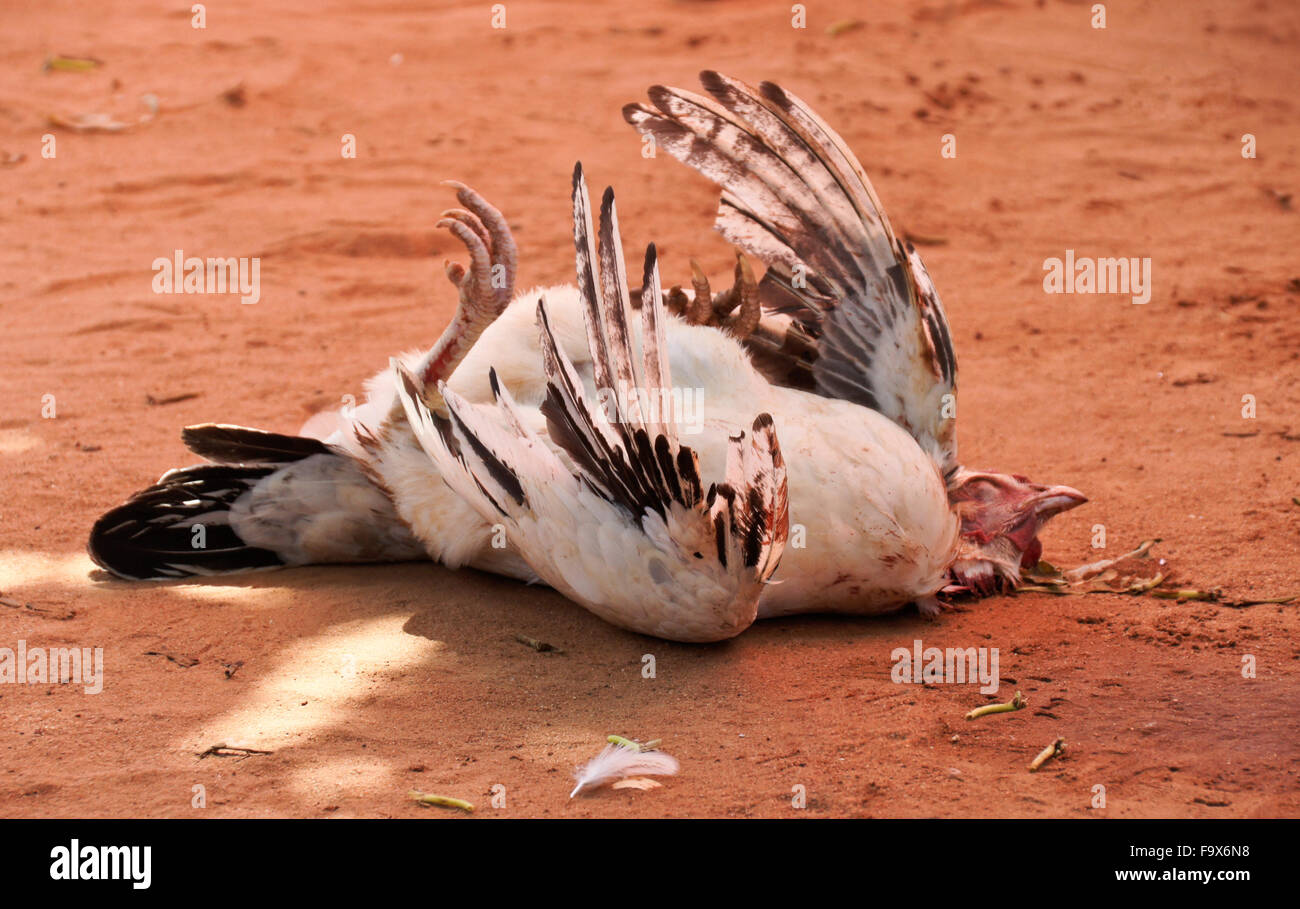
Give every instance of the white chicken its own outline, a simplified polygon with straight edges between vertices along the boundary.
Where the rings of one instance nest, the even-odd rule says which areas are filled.
[[[655,248],[647,249],[640,292],[629,291],[613,193],[606,190],[595,227],[581,165],[572,178],[577,284],[513,294],[517,255],[506,220],[474,191],[455,183],[461,205],[439,221],[468,248],[471,265],[447,267],[461,298],[455,319],[431,351],[400,357],[369,383],[367,403],[298,438],[214,423],[185,429],[189,448],[215,463],[173,471],[97,521],[88,546],[94,561],[123,578],[169,578],[283,565],[430,558],[547,584],[612,624],[679,641],[713,641],[736,636],[758,618],[804,612],[884,613],[913,602],[933,613],[941,590],[987,594],[1019,582],[1019,569],[1039,556],[1038,530],[1051,517],[1086,500],[1074,489],[960,467],[955,442],[956,364],[943,308],[916,251],[896,238],[867,178],[841,138],[795,96],[768,82],[758,88],[706,71],[701,78],[711,98],[659,86],[623,112],[631,125],[723,187],[717,227],[727,239],[768,266],[760,283],[740,258],[734,288],[714,296],[696,268],[693,295],[661,289]],[[683,420],[691,403],[699,408],[697,424]]]

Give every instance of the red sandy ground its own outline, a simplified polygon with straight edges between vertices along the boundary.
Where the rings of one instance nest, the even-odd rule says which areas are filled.
[[[1117,595],[999,597],[927,622],[911,610],[885,621],[817,618],[761,623],[722,646],[681,646],[620,632],[547,590],[429,565],[312,568],[176,586],[107,581],[82,554],[93,517],[189,457],[177,437],[181,425],[215,419],[289,432],[351,392],[393,352],[433,341],[455,304],[439,265],[461,250],[432,224],[452,196],[437,180],[464,179],[501,205],[517,230],[523,285],[571,280],[567,175],[580,156],[594,186],[616,183],[628,249],[659,241],[669,281],[684,281],[692,254],[721,280],[731,253],[710,229],[715,190],[666,156],[647,161],[618,110],[655,82],[692,86],[699,68],[780,81],[812,103],[856,148],[899,227],[917,235],[948,310],[961,363],[963,461],[1078,486],[1093,500],[1049,527],[1045,555],[1059,565],[1088,562],[1154,536],[1177,583],[1261,598],[1299,592],[1300,330],[1295,239],[1298,10],[1286,2],[1110,3],[1107,29],[1089,27],[1089,4],[1061,1],[810,5],[808,29],[794,32],[785,2],[509,3],[507,29],[490,29],[488,3],[210,3],[206,30],[191,29],[187,4],[35,2],[7,10],[0,91],[0,376],[0,592],[0,646],[103,646],[108,670],[102,695],[71,686],[2,686],[0,814],[11,816],[460,816],[409,802],[410,787],[474,800],[481,816],[790,816],[793,786],[807,787],[807,815],[1251,816],[1300,814],[1300,625],[1295,606],[1223,607]],[[967,723],[962,714],[987,700],[971,686],[898,686],[889,681],[890,651],[921,637],[927,646],[1000,647],[1004,699],[1022,689],[1030,709]],[[569,802],[570,772],[612,733],[663,740],[683,770],[656,791],[609,791]],[[180,248],[189,254],[262,257],[262,300],[153,295],[151,261]],[[1152,256],[1155,293],[1146,307],[1118,295],[1045,296],[1041,263],[1070,247],[1082,256]],[[50,129],[45,116],[99,111],[134,118],[144,92],[161,99],[157,120],[119,136]],[[47,54],[94,55],[105,63],[93,73],[41,72]],[[244,759],[195,755],[223,740],[273,751]],[[1069,754],[1030,776],[1029,759],[1059,735]],[[564,654],[539,654],[514,641],[517,632],[559,645]],[[862,15],[870,24],[831,36],[826,26]],[[939,156],[942,134],[958,136],[956,160]],[[1110,548],[1091,549],[1092,525],[1105,524]],[[357,159],[340,157],[342,134],[357,136]],[[57,158],[40,157],[44,132],[57,135]],[[1257,136],[1258,158],[1241,157],[1242,134]],[[1258,418],[1242,419],[1242,395],[1257,398]],[[57,419],[41,419],[44,394],[56,396]],[[645,653],[657,657],[657,678],[640,676]],[[505,785],[505,808],[489,808],[493,785]],[[1255,657],[1258,678],[1242,679],[1243,656]],[[1093,786],[1106,786],[1106,807],[1091,808]]]

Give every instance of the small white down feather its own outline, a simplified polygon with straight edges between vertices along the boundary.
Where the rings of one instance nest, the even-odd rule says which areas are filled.
[[[607,746],[597,755],[575,773],[577,784],[570,794],[570,799],[585,789],[593,789],[611,782],[635,776],[665,776],[677,774],[679,763],[674,757],[663,752],[653,750],[645,751],[612,744]]]

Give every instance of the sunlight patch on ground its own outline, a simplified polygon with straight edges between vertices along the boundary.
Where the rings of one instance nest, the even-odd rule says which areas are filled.
[[[21,586],[56,585],[86,587],[87,575],[97,569],[85,553],[57,553],[45,551],[15,550],[0,551],[0,589],[11,593]]]
[[[360,794],[390,793],[394,806],[405,803],[410,786],[397,769],[383,759],[358,756],[314,762],[310,766],[296,767],[288,777],[288,783],[301,799],[304,806],[316,806],[334,802],[344,802]]]
[[[200,577],[181,583],[166,581],[155,582],[147,581],[134,582],[115,578],[96,566],[84,552],[69,553],[34,550],[0,550],[0,590],[10,595],[19,595],[22,588],[52,587],[73,588],[81,593],[120,594],[143,590],[165,590],[186,598],[209,601],[239,600],[243,602],[281,601],[285,588],[277,586],[251,586],[248,582],[259,577],[262,572],[248,572],[243,574],[240,581],[232,581],[224,577]]]
[[[256,605],[264,601],[266,605],[283,607],[286,588],[277,586],[248,586],[236,583],[222,583],[222,578],[216,578],[195,578],[193,583],[169,584],[166,589],[171,593],[189,599],[209,601],[237,601],[241,604]]]
[[[318,635],[302,639],[284,649],[281,661],[255,682],[241,706],[207,722],[194,731],[182,747],[199,751],[218,743],[275,750],[296,745],[316,729],[347,724],[352,703],[369,697],[390,678],[429,661],[445,647],[444,643],[404,633],[407,615],[387,615],[336,625]]]
[[[0,454],[16,454],[28,451],[44,444],[43,440],[23,430],[0,430]]]
[[[171,582],[133,582],[114,578],[94,564],[84,552],[75,553],[22,550],[2,550],[0,554],[0,590],[10,595],[20,595],[22,588],[72,588],[82,593],[119,594],[133,590],[166,590],[186,598],[209,601],[237,600],[254,603],[283,596],[283,588],[275,586],[249,586],[245,583],[223,583],[223,579],[202,577],[182,584]]]

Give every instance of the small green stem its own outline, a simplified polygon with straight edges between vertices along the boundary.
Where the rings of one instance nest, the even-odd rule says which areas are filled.
[[[965,719],[972,720],[983,716],[992,714],[1017,711],[1024,708],[1028,702],[1018,690],[1015,696],[1010,702],[987,705],[972,710],[965,715]]]
[[[654,751],[662,741],[662,739],[655,739],[642,743],[617,735],[612,734],[607,736],[608,743],[636,751]]]
[[[472,803],[456,798],[426,793],[413,789],[408,792],[409,797],[420,803],[433,806],[452,808],[464,811],[468,813],[473,813],[475,809]]]

